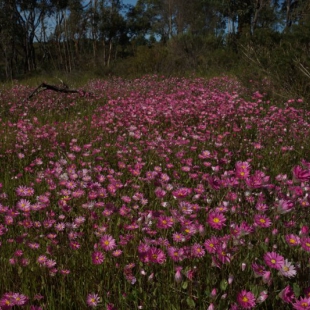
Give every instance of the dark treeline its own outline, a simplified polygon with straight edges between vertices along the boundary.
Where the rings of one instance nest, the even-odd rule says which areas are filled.
[[[125,5],[119,0],[0,0],[0,78],[9,80],[41,72],[63,71],[69,73],[75,71],[91,71],[101,75],[110,74],[135,76],[147,73],[178,74],[196,73],[200,74],[230,72],[242,75],[246,80],[253,79],[272,86],[275,93],[279,85],[285,90],[297,95],[309,94],[310,76],[310,0],[150,0],[138,0],[136,6]]]

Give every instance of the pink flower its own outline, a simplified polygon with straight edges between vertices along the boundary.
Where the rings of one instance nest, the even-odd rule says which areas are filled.
[[[310,171],[308,170],[303,170],[302,167],[298,166],[295,166],[293,169],[293,176],[294,180],[300,182],[304,182],[308,180],[310,180]]]
[[[271,268],[273,268],[279,270],[280,270],[281,266],[284,264],[284,260],[283,256],[280,255],[275,252],[269,252],[264,255],[264,260],[267,265]]]
[[[185,240],[185,236],[183,234],[179,233],[173,233],[173,241],[177,243],[184,242]]]
[[[181,271],[183,268],[179,266],[178,266],[176,267],[175,268],[176,272],[175,275],[175,281],[178,283],[182,281],[182,275]]]
[[[34,189],[30,187],[23,186],[19,186],[16,190],[16,194],[19,196],[24,197],[28,197],[33,196],[34,192]]]
[[[29,212],[31,209],[31,204],[28,200],[24,199],[20,199],[22,200],[18,201],[17,206],[18,209],[24,212]]]
[[[96,251],[92,253],[92,263],[96,265],[99,265],[103,263],[104,259],[104,255],[103,253],[99,251]]]
[[[174,222],[172,217],[162,216],[161,215],[158,219],[157,226],[160,229],[164,229],[171,228],[173,226]]]
[[[294,277],[296,275],[296,271],[294,265],[291,263],[286,259],[283,264],[279,270],[279,274],[289,278]]]
[[[270,227],[272,223],[270,219],[267,216],[258,214],[256,216],[255,214],[254,220],[255,224],[260,227],[265,228]]]
[[[310,308],[310,298],[301,298],[295,303],[293,303],[293,308],[297,310],[309,310]]]
[[[157,248],[151,247],[148,252],[148,257],[150,262],[154,263],[163,264],[166,260],[166,256],[163,251]]]
[[[118,257],[122,254],[122,250],[119,249],[114,251],[113,250],[112,254],[114,257]]]
[[[262,291],[258,297],[256,301],[258,302],[256,303],[261,303],[265,301],[268,297],[268,295],[267,291]]]
[[[302,237],[301,240],[301,246],[305,251],[310,252],[310,237]]]
[[[26,304],[28,300],[28,297],[22,294],[16,293],[14,293],[13,296],[12,295],[15,305],[20,306],[22,306]]]
[[[236,172],[236,177],[240,179],[245,179],[249,177],[250,173],[250,164],[247,162],[237,162],[235,166]]]
[[[290,235],[286,235],[285,238],[286,242],[291,246],[298,246],[300,243],[300,239],[297,235],[289,234]]]
[[[116,247],[116,243],[114,238],[110,235],[105,235],[101,237],[100,242],[100,246],[106,251],[110,251],[112,250]]]
[[[174,197],[174,198],[178,199],[182,199],[187,197],[188,196],[192,193],[192,189],[183,187],[181,188],[180,188],[172,192],[172,193]]]
[[[213,303],[212,303],[208,306],[207,310],[215,310],[215,307]]]
[[[196,243],[197,244],[194,244],[191,248],[191,253],[193,257],[200,258],[204,256],[205,255],[205,251],[201,245]]]
[[[87,301],[86,302],[89,307],[96,307],[100,301],[100,296],[99,298],[98,294],[90,293],[92,294],[88,294],[87,299]]]
[[[252,292],[248,292],[244,290],[243,290],[238,294],[237,299],[237,301],[241,308],[246,309],[250,309],[255,307],[255,297],[253,293]]]
[[[222,229],[223,226],[225,226],[225,222],[226,220],[225,216],[221,213],[215,212],[210,212],[208,216],[208,218],[207,223],[214,229],[218,230]]]
[[[217,249],[217,245],[219,244],[219,240],[215,237],[212,236],[210,239],[205,240],[204,245],[204,246],[208,253],[215,253]]]
[[[169,247],[167,251],[168,255],[174,262],[181,261],[183,260],[184,253],[183,249],[181,249],[173,247]]]
[[[292,288],[290,286],[286,286],[279,294],[279,297],[286,303],[291,303],[295,298]]]
[[[284,214],[289,212],[293,210],[294,205],[291,201],[282,199],[280,200],[279,201],[277,207],[277,212],[281,214]]]

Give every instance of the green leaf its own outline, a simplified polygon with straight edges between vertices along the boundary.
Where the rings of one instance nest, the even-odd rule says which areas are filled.
[[[188,283],[186,280],[182,285],[182,286],[183,289],[187,289],[188,285]]]
[[[296,298],[298,298],[300,295],[301,290],[298,284],[294,283],[293,286],[293,291]]]
[[[221,290],[225,291],[227,288],[228,284],[227,280],[223,279],[220,284],[220,286]]]
[[[195,303],[194,300],[190,297],[189,296],[186,300],[187,303],[190,308],[194,308],[195,307]]]

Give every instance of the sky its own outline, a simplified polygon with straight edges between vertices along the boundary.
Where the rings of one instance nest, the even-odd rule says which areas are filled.
[[[130,4],[135,5],[137,1],[138,0],[123,0],[123,3],[126,4]]]

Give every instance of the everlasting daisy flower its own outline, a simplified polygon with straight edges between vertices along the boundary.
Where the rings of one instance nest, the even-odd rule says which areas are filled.
[[[87,301],[86,301],[88,306],[91,307],[97,307],[98,303],[100,303],[100,296],[99,298],[98,294],[97,294],[92,293],[87,296]]]
[[[231,259],[231,255],[226,249],[220,248],[218,250],[217,248],[216,255],[217,253],[217,258],[222,264],[229,263],[230,263]]]
[[[284,263],[284,257],[280,255],[275,252],[267,252],[264,256],[264,260],[267,265],[271,268],[273,268],[279,270]]]
[[[264,228],[269,227],[270,227],[272,223],[270,219],[267,216],[258,214],[256,216],[255,214],[254,221],[257,226]]]
[[[24,212],[29,212],[31,209],[31,204],[28,200],[24,199],[20,199],[22,200],[18,201],[17,206],[18,209]]]
[[[301,240],[301,246],[305,251],[310,252],[310,237],[302,237]]]
[[[115,239],[110,235],[105,235],[101,237],[100,241],[100,245],[103,249],[107,251],[111,251],[111,250],[115,249],[116,245]]]
[[[279,200],[277,207],[277,212],[281,214],[284,214],[289,212],[293,210],[294,206],[293,202],[292,202],[288,200],[280,199],[282,200]]]
[[[287,235],[285,237],[286,242],[291,246],[298,246],[300,244],[300,240],[299,236],[291,234]]]
[[[215,253],[217,249],[217,245],[219,244],[219,240],[215,237],[211,237],[210,239],[205,240],[204,245],[204,246],[208,253]]]
[[[165,229],[170,228],[173,226],[174,222],[172,217],[162,216],[161,215],[158,219],[157,226],[157,228],[161,229]]]
[[[293,263],[288,262],[287,258],[279,270],[279,275],[282,275],[289,278],[294,277],[296,275],[296,271],[294,265],[291,264]]]
[[[114,251],[113,250],[112,254],[114,257],[118,257],[122,254],[122,250],[119,249]]]
[[[295,303],[293,303],[293,308],[297,310],[309,310],[310,308],[310,298],[301,298]]]
[[[99,251],[96,251],[92,253],[92,263],[96,265],[99,265],[103,263],[104,259],[104,255],[103,253]]]
[[[13,301],[14,301],[15,305],[20,306],[22,306],[26,304],[28,300],[28,297],[22,294],[16,293],[14,293],[12,297]]]
[[[247,162],[237,162],[235,166],[236,172],[236,177],[240,179],[245,179],[249,177],[250,173],[250,164]]]
[[[268,210],[268,206],[266,204],[262,203],[257,203],[256,206],[256,210],[261,211],[259,212],[264,212]]]
[[[161,250],[157,248],[151,247],[148,252],[148,257],[150,262],[161,264],[162,264],[166,261],[166,257],[165,253]]]
[[[293,173],[293,177],[296,182],[301,182],[308,181],[310,178],[310,172],[307,168],[307,170],[301,169],[303,168],[299,166],[295,166],[292,171]]]
[[[264,275],[265,271],[264,267],[261,265],[259,265],[255,263],[254,264],[253,262],[252,267],[254,274],[255,277],[262,277]]]
[[[255,307],[255,297],[253,293],[251,292],[247,292],[246,290],[242,290],[238,295],[237,297],[237,301],[241,308],[246,309],[251,309]]]
[[[208,216],[208,218],[207,223],[214,229],[218,230],[222,229],[223,226],[225,226],[225,222],[226,220],[225,216],[221,213],[215,212],[210,212]]]
[[[174,197],[174,198],[179,199],[180,199],[184,198],[188,196],[192,193],[192,189],[183,187],[184,188],[180,188],[172,192],[172,193]]]
[[[196,243],[197,244],[194,244],[191,248],[191,253],[193,257],[200,258],[204,256],[205,255],[205,251],[201,245]]]
[[[174,247],[168,247],[167,251],[168,255],[174,262],[181,261],[183,260],[184,252],[184,251],[185,250]]]
[[[5,293],[0,300],[0,306],[3,307],[5,308],[3,309],[10,309],[15,305],[15,301],[13,297],[14,293],[10,293],[12,292],[8,293]]]
[[[34,192],[34,189],[29,187],[23,186],[19,186],[16,190],[16,194],[19,196],[24,197],[28,197],[33,196]]]
[[[37,262],[41,265],[45,265],[47,261],[47,257],[44,255],[40,255],[37,260]]]

